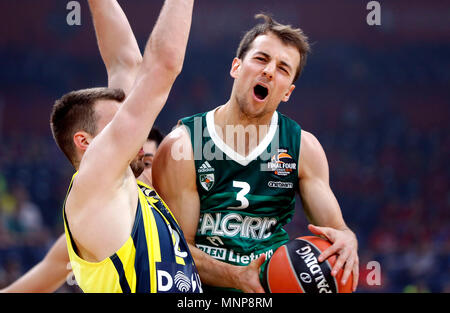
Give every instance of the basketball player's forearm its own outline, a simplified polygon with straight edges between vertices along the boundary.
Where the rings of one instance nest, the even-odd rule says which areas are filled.
[[[153,66],[155,61],[177,75],[181,70],[184,60],[185,53],[190,30],[194,0],[166,0],[161,11],[145,49],[143,65],[149,67]]]
[[[13,293],[50,293],[55,291],[65,282],[67,275],[71,272],[65,268],[67,267],[61,265],[53,266],[45,263],[45,260],[43,260],[9,286],[0,292]]]
[[[63,233],[56,241],[46,255],[45,258],[12,284],[3,290],[4,292],[19,293],[27,292],[31,293],[38,292],[53,292],[59,288],[63,284],[71,270],[67,267],[70,261],[67,250],[65,235]]]
[[[150,127],[165,104],[172,86],[182,67],[191,24],[193,4],[193,0],[166,0],[148,41],[144,53],[143,60],[130,93],[118,112],[127,111],[121,115],[125,120],[123,127],[131,131],[119,145],[124,151],[130,143],[130,138],[134,138],[137,142],[141,142],[141,135],[145,142]],[[130,159],[134,158],[137,149]],[[119,126],[118,131],[122,132]]]
[[[142,57],[135,37],[125,14],[116,0],[89,0],[89,6],[91,10],[99,48],[101,56],[108,72],[108,86],[111,88],[120,88],[124,90],[127,95],[135,79],[137,71],[142,61]]]
[[[340,207],[333,193],[326,182],[316,179],[307,179],[301,183],[301,193],[302,203],[309,221],[313,224],[319,226],[326,226],[341,230],[348,229],[348,228],[343,219]]]
[[[189,244],[190,251],[193,257],[202,282],[203,284],[211,286],[222,287],[236,288],[236,285],[233,273],[233,267],[235,266],[216,260],[204,252],[193,245]]]

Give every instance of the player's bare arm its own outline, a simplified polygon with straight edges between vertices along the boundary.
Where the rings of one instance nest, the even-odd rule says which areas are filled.
[[[142,63],[142,56],[138,44],[125,14],[116,0],[88,0],[96,33],[97,41],[100,53],[107,70],[108,78],[108,88],[122,88],[127,95],[132,87],[137,74]]]
[[[217,260],[196,247],[195,240],[200,213],[200,199],[197,191],[193,152],[188,133],[183,127],[178,127],[167,136],[160,145],[154,158],[152,172],[154,187],[171,209],[182,229],[194,259],[202,281],[206,285],[235,288],[248,292],[264,292],[259,280],[259,269],[265,259],[264,255],[253,262],[248,266],[237,266],[225,263]]]
[[[46,293],[53,292],[61,286],[71,271],[68,267],[69,261],[69,257],[67,251],[66,240],[63,234],[54,244],[42,261],[37,264],[23,276],[5,289],[1,290],[1,292],[14,293]]]
[[[193,0],[166,0],[146,46],[142,63],[130,93],[117,110],[111,122],[94,138],[75,133],[75,144],[85,150],[79,169],[66,203],[66,212],[73,235],[82,256],[93,261],[100,261],[112,254],[125,242],[130,233],[138,198],[135,179],[129,165],[142,146],[153,123],[166,101],[172,85],[182,68],[189,32],[192,14]],[[102,103],[106,110],[110,110],[111,103]]]
[[[315,225],[309,225],[309,230],[315,234],[324,236],[334,244],[331,247],[322,253],[318,260],[322,261],[334,254],[339,254],[337,261],[333,269],[332,275],[335,276],[342,267],[344,268],[343,282],[347,280],[351,272],[353,272],[353,289],[356,290],[359,273],[359,261],[357,252],[358,246],[357,240],[355,234],[348,228],[343,219],[340,207],[329,185],[329,171],[328,164],[324,150],[317,139],[310,132],[302,131],[300,152],[299,169],[299,179],[300,193],[304,209],[309,221]]]

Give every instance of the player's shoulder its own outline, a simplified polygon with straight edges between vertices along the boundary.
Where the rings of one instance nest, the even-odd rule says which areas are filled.
[[[164,139],[159,146],[153,160],[152,171],[153,184],[156,190],[160,191],[164,190],[169,193],[174,192],[178,192],[180,188],[184,188],[188,185],[179,186],[180,181],[191,180],[195,181],[195,168],[193,152],[189,135],[184,126],[181,125],[171,131]],[[160,194],[164,197],[165,193]]]
[[[313,158],[322,156],[324,154],[324,150],[321,144],[316,136],[310,132],[302,129],[301,132],[301,146],[300,148],[301,154],[305,155],[310,156]]]
[[[159,174],[163,174],[163,172],[168,170],[173,171],[180,171],[186,167],[190,168],[193,160],[193,151],[189,134],[184,125],[180,125],[172,130],[164,139],[159,146],[153,161],[154,170],[151,172]]]
[[[179,120],[178,125],[184,125],[188,127],[192,123],[196,120],[199,119],[206,117],[206,116],[208,112],[201,112],[196,114],[182,118]]]
[[[189,132],[185,125],[181,124],[178,124],[163,140],[159,146],[158,151],[162,150],[160,151],[168,152],[164,150],[171,149],[176,145],[182,145],[183,147],[188,143],[190,147],[190,137]]]
[[[167,155],[168,152],[182,152],[183,156],[175,155],[175,159],[192,160],[191,155],[193,152],[191,143],[194,142],[195,130],[199,122],[201,129],[203,129],[206,117],[208,112],[202,112],[186,117],[180,119],[177,124],[175,128],[167,135],[158,147],[158,151],[160,155],[165,154]]]
[[[301,130],[302,142],[302,148],[304,144],[306,146],[309,148],[315,149],[320,148],[322,147],[319,141],[315,135],[310,132],[303,129]]]
[[[310,132],[302,130],[301,140],[300,157],[301,171],[299,171],[300,176],[304,169],[315,169],[315,171],[321,171],[325,168],[328,168],[327,158],[326,157],[325,152],[317,137]]]

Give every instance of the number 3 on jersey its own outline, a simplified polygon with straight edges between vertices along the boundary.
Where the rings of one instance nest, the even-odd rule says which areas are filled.
[[[234,209],[244,209],[248,207],[249,206],[249,202],[247,198],[245,196],[249,193],[250,189],[250,185],[246,182],[237,181],[233,181],[233,187],[240,188],[242,189],[237,193],[236,198],[237,201],[241,202],[241,205],[236,207],[229,207],[227,208]]]

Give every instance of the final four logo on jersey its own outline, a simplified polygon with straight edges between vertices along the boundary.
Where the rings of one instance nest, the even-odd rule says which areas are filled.
[[[267,164],[267,171],[273,171],[276,175],[281,176],[286,176],[290,174],[296,170],[296,161],[292,157],[292,156],[288,154],[288,149],[279,148],[276,154],[272,156],[270,161]]]
[[[207,191],[208,191],[213,187],[215,179],[214,172],[216,170],[212,167],[208,161],[206,161],[196,170],[199,174],[199,180],[202,187]]]

